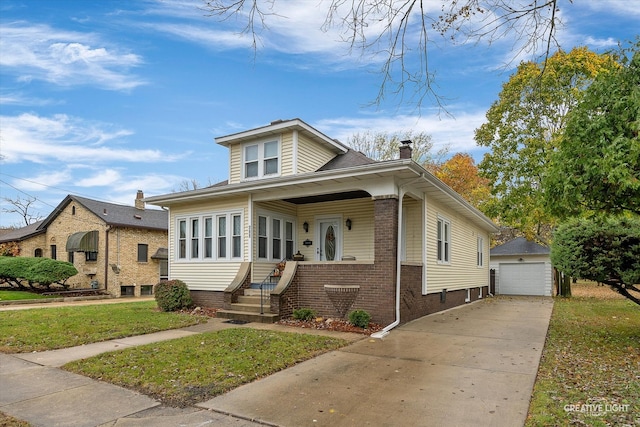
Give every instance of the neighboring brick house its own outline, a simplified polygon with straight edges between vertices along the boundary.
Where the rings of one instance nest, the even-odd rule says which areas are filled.
[[[136,296],[152,294],[152,286],[167,277],[167,238],[168,214],[165,210],[145,209],[142,190],[137,192],[135,206],[127,206],[103,202],[69,194],[46,219],[4,235],[0,239],[0,243],[18,242],[20,250],[19,256],[45,257],[72,262],[79,272],[71,278],[66,282],[73,288],[96,288],[105,289],[114,296]]]
[[[169,278],[185,280],[197,304],[225,308],[217,312],[220,316],[267,321],[290,315],[296,308],[312,308],[321,316],[343,316],[352,309],[366,309],[375,322],[391,327],[437,311],[480,298],[489,292],[489,235],[498,230],[491,221],[446,185],[411,159],[411,145],[403,143],[398,160],[376,162],[328,137],[299,119],[273,122],[267,126],[217,138],[215,142],[229,149],[229,180],[203,189],[149,197],[146,202],[169,208]],[[263,315],[242,313],[250,310],[261,311]]]

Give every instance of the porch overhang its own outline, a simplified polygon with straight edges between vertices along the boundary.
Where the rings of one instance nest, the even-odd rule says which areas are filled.
[[[146,202],[166,207],[188,203],[240,195],[251,195],[253,201],[288,200],[307,200],[324,195],[345,193],[360,194],[368,193],[373,199],[392,196],[399,197],[401,187],[405,187],[404,192],[418,199],[425,197],[448,207],[491,233],[499,230],[492,221],[465,200],[457,193],[425,169],[410,159],[399,159],[334,170],[320,171],[302,174],[265,179],[258,181],[248,181],[146,198]]]
[[[92,231],[86,231],[73,233],[67,240],[66,245],[66,252],[98,252],[98,233],[97,229]]]

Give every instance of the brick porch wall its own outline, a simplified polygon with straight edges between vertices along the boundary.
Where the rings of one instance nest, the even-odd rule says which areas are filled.
[[[211,291],[191,290],[190,293],[193,301],[196,306],[214,308],[222,308],[224,305],[224,291]]]
[[[374,246],[375,259],[374,263],[299,263],[294,281],[279,300],[272,298],[271,308],[273,313],[279,313],[281,317],[290,316],[295,308],[313,308],[319,316],[338,317],[339,313],[326,292],[324,285],[356,285],[360,286],[357,296],[347,313],[356,309],[364,309],[371,314],[373,322],[385,325],[395,321],[395,288],[396,272],[398,199],[392,197],[374,200]]]

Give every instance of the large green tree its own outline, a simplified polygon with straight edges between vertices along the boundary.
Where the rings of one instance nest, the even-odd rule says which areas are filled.
[[[556,220],[555,216],[547,210],[544,204],[544,193],[543,180],[552,154],[556,149],[565,128],[567,115],[579,102],[585,89],[592,83],[598,74],[616,69],[618,65],[613,56],[596,54],[583,46],[568,52],[558,51],[543,63],[523,62],[509,80],[504,84],[497,101],[493,103],[486,115],[487,122],[475,131],[476,144],[490,149],[479,165],[480,174],[490,180],[495,200],[485,208],[485,212],[503,225],[519,229],[525,236],[547,242],[549,237],[542,230],[549,230]]]
[[[586,211],[609,214],[632,213],[640,216],[640,41],[621,55],[621,67],[613,72],[599,74],[594,82],[585,92],[580,103],[570,113],[564,134],[559,141],[559,147],[553,154],[545,183],[547,205],[551,211],[560,216],[576,215]]]
[[[609,285],[614,290],[634,302],[640,305],[640,218],[616,218],[610,217],[600,220],[577,218],[572,219],[558,227],[554,235],[554,240],[551,246],[551,260],[553,265],[568,276],[593,280]]]

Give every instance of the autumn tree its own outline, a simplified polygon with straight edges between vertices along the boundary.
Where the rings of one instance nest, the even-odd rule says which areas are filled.
[[[479,175],[477,167],[473,158],[468,153],[457,153],[446,161],[435,165],[429,170],[437,177],[453,189],[475,207],[482,210],[489,201],[491,196],[491,191],[489,185],[489,180]]]
[[[523,62],[503,87],[498,97],[486,114],[487,121],[474,133],[477,144],[490,149],[479,165],[480,175],[490,180],[494,201],[485,213],[497,219],[501,224],[519,229],[526,237],[548,242],[549,236],[543,232],[555,223],[557,218],[545,207],[543,182],[552,154],[557,148],[566,126],[567,114],[579,103],[585,90],[600,73],[615,70],[618,66],[613,56],[596,54],[581,46],[567,53],[560,51],[551,56],[546,63]]]
[[[601,214],[618,214],[631,213],[640,216],[640,40],[627,52],[623,51],[621,55],[621,67],[609,73],[600,73],[584,94],[581,101],[569,115],[565,131],[559,142],[558,149],[553,153],[545,182],[547,207],[559,216],[578,215],[586,211]]]
[[[560,18],[558,0],[528,1],[498,0],[441,0],[439,11],[433,11],[433,1],[421,0],[394,1],[390,0],[328,0],[321,4],[326,12],[322,31],[336,29],[352,53],[372,58],[380,65],[381,83],[374,103],[378,104],[390,94],[399,97],[401,102],[414,102],[418,107],[426,99],[443,108],[443,100],[436,90],[435,73],[429,60],[429,47],[434,40],[456,43],[484,42],[489,46],[501,39],[512,41],[511,62],[525,54],[547,59],[550,52],[560,47],[555,37]],[[269,22],[287,17],[286,7],[277,7],[282,3],[275,0],[202,0],[205,12],[221,21],[233,20],[239,23],[242,32],[252,37],[253,48],[257,49],[261,42],[260,37],[269,27]]]
[[[399,148],[402,141],[410,140],[412,149],[412,159],[418,163],[424,165],[428,165],[439,162],[448,152],[448,147],[444,147],[434,153],[432,152],[433,144],[431,136],[425,132],[416,132],[412,131],[400,132],[381,132],[366,131],[361,133],[357,133],[348,138],[346,143],[355,150],[361,152],[371,159],[379,161],[397,159],[399,155]]]

